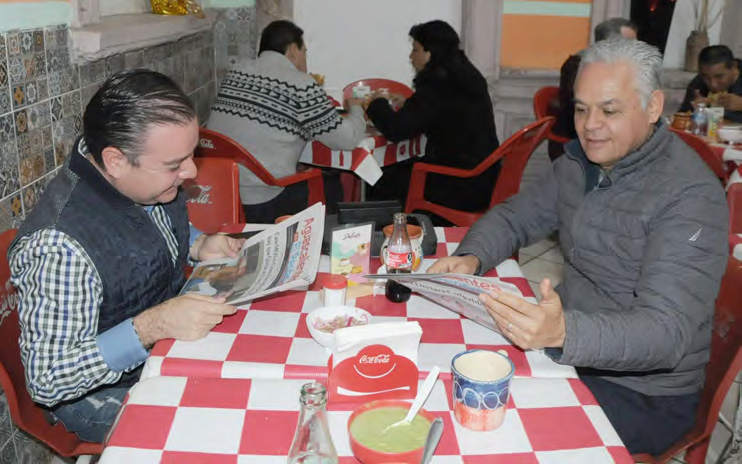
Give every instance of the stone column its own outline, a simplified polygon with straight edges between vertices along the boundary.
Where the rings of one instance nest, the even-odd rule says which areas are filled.
[[[739,27],[742,22],[742,3],[738,0],[727,0],[725,6],[724,15],[721,30],[720,39],[719,43],[729,46],[737,58],[742,57],[742,29]]]
[[[259,40],[260,34],[266,25],[275,20],[284,19],[293,20],[293,0],[256,0],[256,25],[258,33],[258,42]]]
[[[468,57],[489,82],[499,77],[499,60],[502,22],[503,0],[463,0],[462,5],[462,18],[461,35],[463,48]]]
[[[593,0],[591,10],[590,37],[590,43],[593,43],[594,39],[593,31],[598,24],[610,18],[619,17],[629,18],[631,2],[630,0]]]

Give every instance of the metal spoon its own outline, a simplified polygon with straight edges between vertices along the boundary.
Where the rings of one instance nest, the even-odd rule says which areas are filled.
[[[420,464],[425,464],[429,463],[436,449],[442,434],[444,425],[441,418],[437,417],[432,422],[425,443],[423,451],[423,457]]]

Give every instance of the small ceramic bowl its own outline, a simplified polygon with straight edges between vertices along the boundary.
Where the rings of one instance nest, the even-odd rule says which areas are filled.
[[[351,415],[348,421],[348,433],[352,452],[357,459],[364,464],[382,464],[396,463],[419,464],[422,460],[424,448],[424,440],[419,448],[410,451],[397,453],[393,453],[376,450],[363,445],[357,441],[351,432],[351,426],[355,419],[365,412],[374,409],[386,407],[402,407],[408,410],[412,403],[401,400],[380,400],[368,403],[355,410]],[[434,415],[424,409],[421,408],[417,414],[425,419],[430,423],[435,419]]]
[[[319,308],[309,313],[306,319],[306,323],[309,331],[313,338],[322,346],[332,349],[334,342],[333,331],[319,330],[323,325],[328,324],[332,325],[333,320],[341,326],[344,320],[347,322],[351,316],[357,322],[351,325],[364,325],[369,323],[371,319],[371,314],[362,309],[348,306],[337,306],[335,307],[325,307]],[[339,326],[334,329],[342,327]]]
[[[738,144],[742,143],[742,126],[726,126],[718,129],[717,133],[720,139],[725,142],[729,143]]]

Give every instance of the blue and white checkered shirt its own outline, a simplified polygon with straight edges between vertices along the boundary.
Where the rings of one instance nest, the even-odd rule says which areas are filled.
[[[130,318],[101,334],[97,333],[99,309],[102,300],[103,284],[93,262],[78,242],[68,235],[53,229],[42,229],[20,239],[9,258],[12,281],[19,293],[19,312],[21,328],[20,347],[26,371],[27,389],[36,402],[50,406],[62,401],[74,399],[102,385],[117,383],[124,372],[129,372],[143,363],[148,354],[140,342]],[[176,240],[171,227],[171,222],[161,205],[144,207],[166,240],[174,264],[178,253]],[[191,243],[201,234],[191,226]]]

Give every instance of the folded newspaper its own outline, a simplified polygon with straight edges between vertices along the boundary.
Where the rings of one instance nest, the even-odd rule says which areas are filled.
[[[478,294],[493,292],[505,292],[523,298],[524,296],[517,286],[494,277],[483,277],[464,274],[447,273],[443,274],[422,274],[386,274],[366,275],[365,277],[372,279],[388,279],[393,280],[408,287],[419,294],[448,309],[464,316],[498,333],[502,333],[482,303],[478,299]]]
[[[307,286],[314,281],[318,269],[324,228],[325,206],[320,202],[291,217],[245,240],[238,257],[205,261],[196,266],[180,293],[196,293],[215,296],[227,296],[226,303],[238,305],[266,295]]]

